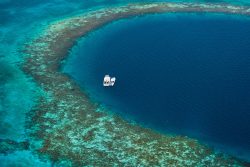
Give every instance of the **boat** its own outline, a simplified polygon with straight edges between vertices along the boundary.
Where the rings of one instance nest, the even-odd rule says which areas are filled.
[[[111,86],[114,86],[116,79],[114,76],[112,79],[111,77],[111,83],[110,81]]]
[[[112,78],[108,75],[105,75],[104,78],[103,82],[103,86],[107,87],[108,86],[114,86],[116,79],[117,78],[113,77]]]

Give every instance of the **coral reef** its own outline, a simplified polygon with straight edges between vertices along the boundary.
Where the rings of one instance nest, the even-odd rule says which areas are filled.
[[[7,139],[0,139],[0,153],[7,154],[11,153],[18,150],[28,150],[29,148],[29,143],[26,141],[22,142],[18,142]]]
[[[28,44],[23,51],[26,55],[26,60],[22,67],[25,72],[32,76],[44,91],[45,95],[40,97],[38,104],[27,116],[27,127],[29,134],[32,138],[31,145],[41,157],[48,157],[55,163],[61,166],[111,166],[152,166],[247,166],[249,164],[228,155],[218,153],[201,144],[196,140],[181,136],[176,136],[164,135],[128,122],[116,115],[111,114],[104,108],[92,103],[89,98],[79,86],[66,75],[60,72],[60,62],[65,59],[69,50],[73,45],[77,38],[84,36],[89,32],[97,28],[114,20],[153,13],[178,12],[210,12],[234,14],[250,15],[250,8],[239,6],[212,4],[174,3],[138,3],[122,6],[102,9],[67,18],[49,24],[41,34]]]

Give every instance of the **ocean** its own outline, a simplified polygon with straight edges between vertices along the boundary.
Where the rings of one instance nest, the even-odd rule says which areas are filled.
[[[249,86],[249,58],[243,53],[249,53],[248,48],[243,46],[249,45],[249,23],[240,17],[232,20],[231,16],[215,17],[204,19],[205,15],[195,16],[178,15],[178,19],[173,15],[161,15],[118,21],[91,33],[87,38],[80,39],[78,44],[73,49],[65,69],[82,87],[88,91],[93,99],[118,113],[127,119],[136,121],[144,126],[149,126],[163,133],[183,134],[193,137],[244,158],[249,159],[249,117]],[[102,8],[134,2],[150,2],[151,0],[37,0],[0,0],[0,137],[2,147],[6,139],[13,142],[34,141],[31,137],[27,135],[26,123],[28,114],[33,112],[32,108],[36,105],[38,98],[43,92],[30,76],[23,72],[20,68],[24,57],[22,50],[27,43],[38,35],[51,22],[99,8]],[[0,166],[52,166],[52,161],[43,161],[34,153],[35,147],[31,145],[30,150],[19,150],[14,147],[13,152],[3,153],[7,147],[3,147],[0,156]],[[237,5],[250,5],[250,0],[204,0],[200,1],[194,0],[188,0],[188,2],[229,3]],[[115,87],[106,89],[102,88],[102,79],[105,74],[109,74],[118,78]],[[206,50],[205,45],[212,46],[217,45],[218,52]],[[190,50],[178,50],[175,44],[184,49],[190,48]],[[223,43],[227,46],[228,51],[224,50]],[[210,53],[211,58],[201,52]],[[181,0],[174,0],[173,2],[185,2]],[[216,34],[216,36],[209,36],[209,33]],[[209,82],[207,77],[214,78]],[[212,65],[214,70],[209,70]],[[189,34],[194,30],[195,34]],[[195,42],[197,47],[192,46]],[[181,30],[181,26],[186,27]],[[161,49],[166,46],[166,50]],[[232,55],[237,52],[237,56]],[[192,60],[188,58],[192,55]],[[193,40],[189,40],[192,36]]]
[[[159,14],[116,21],[90,33],[87,37],[79,40],[77,45],[72,49],[70,57],[65,65],[64,70],[88,92],[93,101],[103,105],[125,118],[147,127],[169,134],[184,135],[195,138],[217,149],[234,155],[241,158],[249,159],[250,145],[250,63],[250,20],[239,16],[212,14]],[[107,74],[115,76],[117,80],[114,87],[102,87],[103,77]]]

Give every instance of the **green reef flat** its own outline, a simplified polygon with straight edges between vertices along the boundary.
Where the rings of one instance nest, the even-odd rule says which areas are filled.
[[[5,147],[1,152],[11,152],[13,147],[17,144],[20,149],[27,150],[27,146],[33,152],[37,154],[44,160],[49,159],[55,164],[59,166],[249,166],[250,164],[231,156],[215,151],[207,146],[200,143],[196,140],[185,136],[175,136],[163,134],[154,131],[129,122],[99,106],[91,102],[88,96],[70,77],[60,71],[61,62],[66,58],[71,47],[73,46],[77,39],[106,24],[119,19],[148,14],[175,12],[195,13],[200,12],[205,12],[242,15],[250,16],[250,7],[244,6],[236,6],[225,4],[220,4],[172,3],[135,3],[122,6],[113,7],[96,10],[52,22],[48,25],[24,47],[25,60],[22,64],[22,70],[33,78],[37,85],[42,89],[43,93],[38,99],[37,103],[27,115],[27,122],[26,127],[31,140],[27,143],[18,143],[7,141],[0,141]]]

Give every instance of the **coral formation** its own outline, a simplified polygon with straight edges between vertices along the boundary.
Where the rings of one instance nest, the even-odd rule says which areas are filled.
[[[230,156],[216,152],[201,144],[196,140],[181,136],[176,136],[164,135],[128,122],[118,116],[110,114],[106,110],[91,102],[89,98],[79,86],[66,75],[60,72],[60,63],[67,55],[69,50],[73,45],[77,38],[84,36],[89,32],[97,28],[114,20],[153,13],[178,12],[209,12],[250,15],[250,8],[239,6],[212,4],[174,3],[138,3],[124,6],[102,9],[71,17],[51,23],[38,37],[26,45],[24,52],[26,55],[26,60],[23,66],[23,70],[34,78],[46,94],[40,98],[38,105],[31,111],[27,117],[27,127],[32,138],[31,145],[41,157],[47,156],[56,164],[70,166],[84,166],[88,165],[93,166],[120,166],[164,166],[168,165],[173,166],[245,166],[249,164]]]

